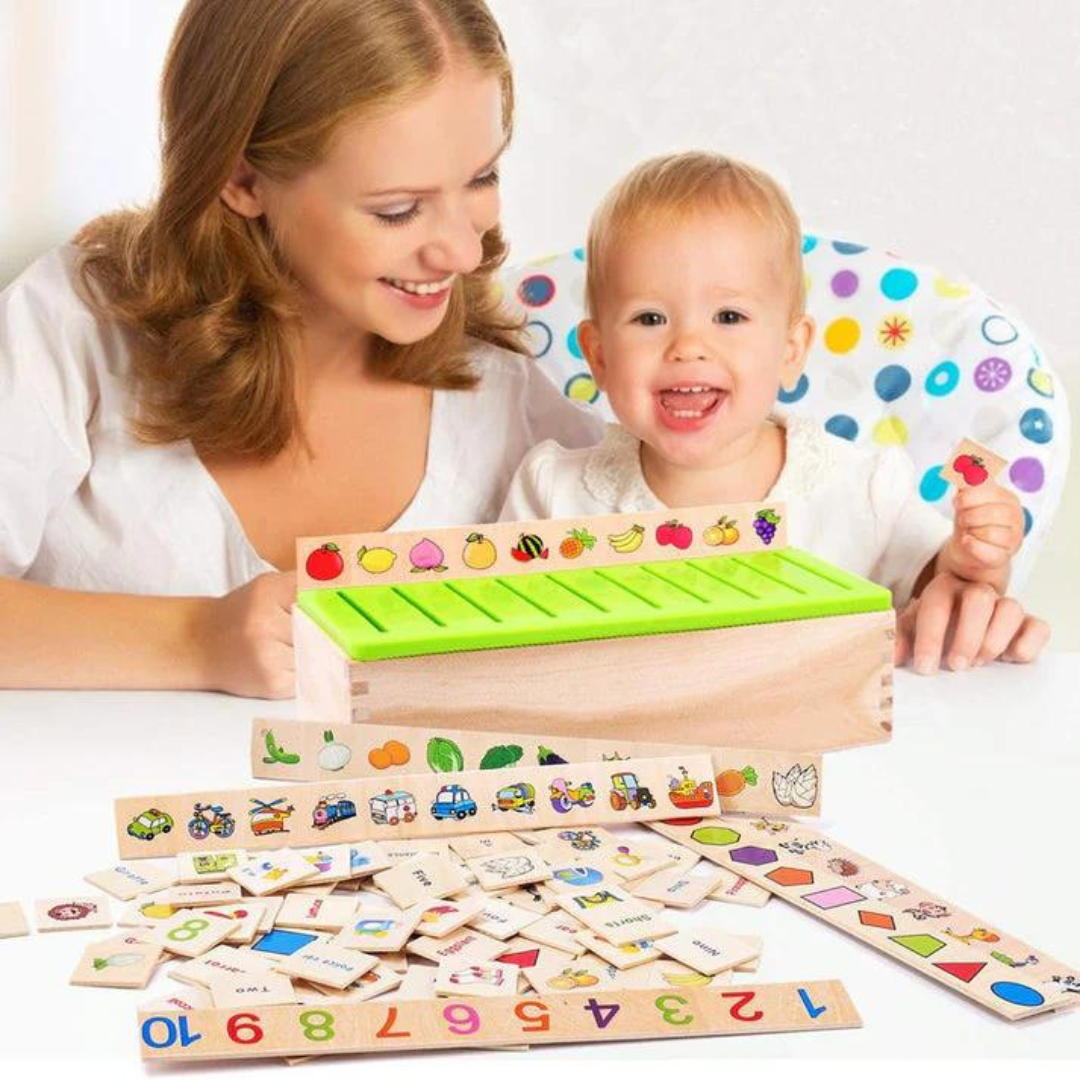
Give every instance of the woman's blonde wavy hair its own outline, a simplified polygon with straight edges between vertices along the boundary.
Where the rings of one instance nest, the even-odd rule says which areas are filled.
[[[162,79],[161,192],[150,206],[110,213],[86,224],[73,240],[80,249],[80,292],[100,317],[116,321],[129,331],[137,415],[130,418],[134,435],[150,444],[189,439],[200,453],[273,457],[301,432],[295,401],[295,355],[300,329],[296,288],[263,219],[249,219],[230,211],[219,196],[242,154],[255,169],[277,180],[289,180],[321,160],[339,127],[428,88],[458,58],[501,80],[505,134],[512,132],[513,83],[503,37],[483,0],[188,0],[172,39]],[[466,358],[466,334],[526,354],[519,323],[502,310],[491,278],[508,253],[498,225],[482,236],[483,261],[473,273],[457,279],[440,329],[420,342],[402,346],[376,337],[369,363],[385,376],[428,387],[466,389],[477,382]]]

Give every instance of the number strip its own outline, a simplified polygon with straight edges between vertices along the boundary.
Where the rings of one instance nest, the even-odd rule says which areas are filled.
[[[722,993],[702,988],[674,991],[626,990],[595,997],[583,993],[459,1001],[449,999],[328,1005],[318,1008],[286,1005],[244,1010],[194,1010],[184,1014],[139,1012],[140,1041],[144,1060],[201,1060],[249,1057],[353,1053],[462,1047],[624,1040],[851,1028],[861,1026],[861,1019],[841,982],[833,981],[760,984]],[[819,1011],[813,1016],[803,1005],[804,997],[812,999]]]

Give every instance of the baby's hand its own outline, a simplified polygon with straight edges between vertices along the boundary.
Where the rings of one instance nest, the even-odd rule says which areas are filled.
[[[938,556],[936,567],[971,582],[987,582],[1003,592],[1007,582],[1010,562],[1021,546],[1024,530],[1023,515],[1019,500],[1014,493],[994,483],[988,483],[975,487],[963,488],[954,497],[954,522],[953,535]]]
[[[929,582],[918,599],[912,600],[897,619],[895,662],[900,667],[913,657],[915,670],[921,674],[936,673],[943,656],[947,656],[948,666],[955,671],[997,660],[1024,663],[1034,660],[1049,641],[1050,629],[1045,621],[1026,614],[1016,599],[1000,596],[991,585],[964,581],[949,573],[940,573]]]

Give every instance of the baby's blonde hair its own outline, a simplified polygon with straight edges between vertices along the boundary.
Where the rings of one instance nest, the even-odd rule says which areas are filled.
[[[656,157],[641,163],[615,185],[599,205],[591,220],[586,247],[586,302],[588,317],[597,318],[612,249],[636,226],[658,224],[676,226],[706,211],[746,211],[775,232],[781,253],[781,269],[791,286],[792,319],[805,312],[805,287],[802,260],[802,240],[800,222],[787,194],[771,176],[745,163],[716,153],[697,151]]]

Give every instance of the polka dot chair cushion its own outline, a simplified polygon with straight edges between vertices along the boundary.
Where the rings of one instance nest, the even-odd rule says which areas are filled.
[[[1063,391],[1034,338],[1023,323],[970,282],[945,278],[939,271],[859,244],[806,235],[803,244],[809,309],[819,327],[806,368],[796,388],[778,395],[778,412],[816,416],[832,434],[867,447],[902,445],[915,462],[922,498],[951,518],[950,490],[939,471],[949,451],[967,435],[1011,462],[999,481],[1016,490],[1024,509],[1025,542],[1014,566],[1013,588],[1021,586],[1059,503],[1069,455],[1069,416]],[[566,395],[613,419],[604,396],[597,391],[581,352],[575,329],[584,312],[584,251],[580,249],[503,271],[502,284],[508,301],[524,313],[537,362]]]

